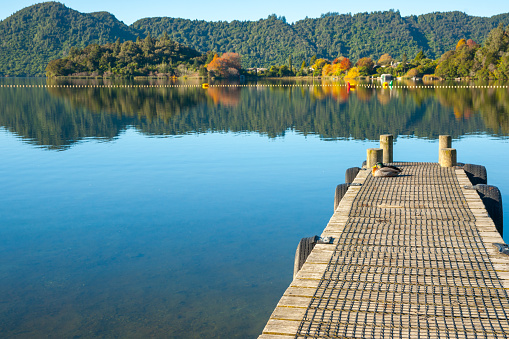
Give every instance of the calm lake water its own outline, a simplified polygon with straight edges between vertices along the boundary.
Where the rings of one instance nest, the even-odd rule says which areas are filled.
[[[486,165],[489,184],[498,186],[502,193],[505,211],[509,210],[509,183],[507,165],[509,150],[509,89],[363,89],[347,92],[345,87],[323,86],[322,82],[291,82],[298,87],[263,86],[255,87],[105,88],[0,88],[0,310],[0,331],[2,338],[90,338],[257,338],[292,277],[295,248],[301,238],[321,233],[332,214],[335,185],[344,182],[345,169],[362,164],[368,147],[377,147],[379,134],[391,133],[397,136],[394,151],[396,161],[438,161],[438,134],[451,134],[461,162]],[[46,84],[46,79],[1,79],[0,84]],[[103,81],[77,81],[73,84],[103,84]],[[509,239],[508,217],[505,218],[505,240]],[[284,82],[262,83],[276,86]],[[133,85],[119,80],[118,85]]]

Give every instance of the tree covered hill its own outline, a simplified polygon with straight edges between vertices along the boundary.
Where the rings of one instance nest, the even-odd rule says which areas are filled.
[[[243,64],[248,67],[259,66],[267,66],[286,63],[289,56],[301,61],[309,58],[316,53],[316,49],[312,41],[303,36],[281,18],[272,15],[265,19],[254,21],[235,21],[229,22],[223,21],[213,22],[164,17],[160,18],[146,18],[137,21],[131,26],[140,32],[154,36],[158,36],[166,31],[172,39],[194,48],[202,52],[210,51],[239,53],[243,58]]]
[[[55,2],[48,2],[26,7],[0,22],[0,75],[23,76],[43,75],[47,64],[51,60],[62,57],[67,55],[72,47],[83,48],[92,43],[102,44],[115,41],[135,40],[139,33],[135,32],[129,27],[118,20],[110,13],[102,12],[84,14],[66,7],[62,4]]]
[[[286,64],[291,54],[294,66],[299,66],[304,60],[308,62],[313,55],[331,60],[341,55],[354,60],[364,57],[370,57],[376,60],[385,52],[397,58],[404,53],[411,59],[421,50],[429,57],[436,59],[445,52],[453,49],[461,38],[471,39],[482,44],[490,31],[500,24],[509,25],[509,13],[489,17],[473,17],[460,12],[433,13],[417,16],[403,17],[396,11],[349,14],[327,13],[318,18],[308,18],[289,24],[284,18],[274,15],[255,21],[212,22],[163,17],[140,19],[128,27],[107,12],[80,13],[57,2],[45,2],[25,8],[0,22],[0,74],[9,76],[42,75],[49,61],[67,56],[72,46],[82,48],[92,44],[103,44],[129,40],[144,39],[149,33],[156,39],[166,31],[170,39],[202,52],[215,51],[219,53],[232,52],[241,54],[244,67]]]
[[[140,32],[157,36],[166,30],[171,38],[203,52],[214,50],[220,52],[232,51],[242,55],[244,66],[267,66],[275,64],[286,64],[290,54],[296,66],[304,60],[308,60],[314,55],[332,60],[340,55],[355,60],[368,56],[376,61],[384,52],[398,58],[404,53],[413,58],[421,49],[428,57],[436,59],[445,52],[454,48],[458,40],[465,38],[482,43],[490,31],[501,22],[505,25],[509,24],[509,13],[486,18],[469,16],[461,12],[433,13],[417,16],[402,17],[398,10],[384,12],[360,13],[354,15],[333,13],[324,14],[319,18],[307,18],[289,25],[284,18],[272,15],[265,19],[254,21],[211,22],[173,18],[144,18],[133,23],[132,27]]]

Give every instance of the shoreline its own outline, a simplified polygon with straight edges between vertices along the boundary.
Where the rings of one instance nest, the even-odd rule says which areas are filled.
[[[273,81],[278,80],[309,80],[350,81],[380,81],[381,77],[368,76],[364,76],[351,79],[347,79],[335,76],[289,76],[281,77],[245,76],[243,79],[239,78],[211,78],[204,76],[183,76],[179,77],[157,76],[136,76],[132,77],[116,76],[66,76],[48,77],[44,76],[40,77],[14,77],[6,76],[0,77],[0,79],[26,79],[31,78],[59,80],[144,80],[164,80],[168,81],[189,80],[205,80],[205,82],[224,81],[228,81],[235,82],[248,80],[249,81],[258,81],[269,80]],[[392,81],[422,81],[426,82],[433,81],[441,81],[439,82],[450,81],[462,82],[467,81],[500,81],[505,82],[508,80],[503,80],[492,78],[484,79],[469,77],[459,78],[443,78],[435,76],[425,76],[420,78],[404,77],[394,77]]]

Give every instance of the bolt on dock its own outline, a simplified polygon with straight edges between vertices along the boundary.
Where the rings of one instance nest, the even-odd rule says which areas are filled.
[[[450,148],[450,137],[445,144],[440,143],[440,163],[392,163],[403,170],[396,177],[374,177],[369,169],[375,159],[382,160],[382,149],[371,161],[368,153],[367,170],[360,170],[339,203],[321,237],[332,237],[332,243],[317,243],[287,289],[269,319],[259,339],[314,338],[509,338],[509,257],[501,234],[501,228],[488,213],[486,205],[462,166],[457,166],[455,149]]]

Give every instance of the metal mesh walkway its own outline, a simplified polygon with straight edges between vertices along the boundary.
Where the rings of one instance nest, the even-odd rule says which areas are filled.
[[[442,168],[435,163],[398,163],[403,170],[402,176],[391,178],[378,178],[368,175],[353,202],[344,228],[340,234],[330,260],[306,309],[295,338],[509,338],[509,297],[500,282],[475,223],[475,219],[462,192],[453,168]]]

